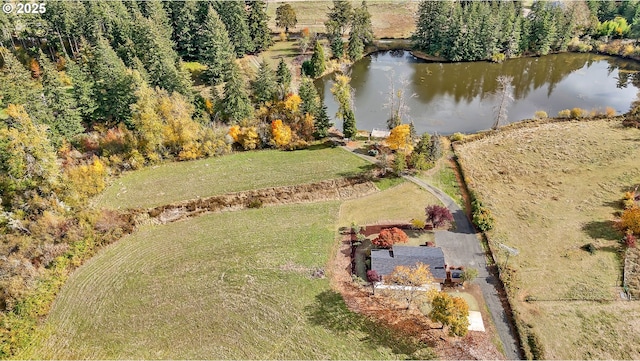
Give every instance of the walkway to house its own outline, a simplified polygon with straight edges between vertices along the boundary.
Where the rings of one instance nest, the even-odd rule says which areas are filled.
[[[478,284],[481,289],[496,328],[503,345],[506,358],[512,360],[521,358],[519,352],[516,340],[516,333],[513,329],[500,300],[496,286],[500,283],[487,269],[485,253],[476,234],[475,229],[463,210],[453,199],[441,190],[415,177],[406,175],[402,177],[429,191],[440,200],[450,211],[454,217],[455,225],[455,231],[435,231],[436,245],[442,248],[448,263],[452,265],[477,268],[479,274],[474,283]],[[354,152],[351,148],[345,146],[341,147],[372,163],[377,163],[376,158]]]

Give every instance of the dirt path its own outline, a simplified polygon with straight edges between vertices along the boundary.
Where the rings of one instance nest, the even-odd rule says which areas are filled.
[[[406,175],[403,177],[433,194],[450,210],[454,217],[455,225],[455,231],[436,231],[436,244],[442,248],[447,256],[459,265],[472,266],[478,269],[479,275],[474,282],[481,290],[503,346],[504,352],[507,359],[521,359],[516,333],[506,313],[501,301],[498,290],[500,281],[488,270],[484,251],[481,246],[474,227],[462,208],[449,196],[441,190],[415,177]],[[373,163],[377,162],[375,158],[353,152],[358,156]],[[342,148],[348,151],[353,151],[346,147]]]

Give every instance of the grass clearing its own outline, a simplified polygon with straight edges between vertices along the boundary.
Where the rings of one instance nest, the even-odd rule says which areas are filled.
[[[97,206],[111,209],[140,207],[145,208],[163,205],[178,201],[216,195],[230,192],[307,183],[357,174],[370,167],[369,163],[339,148],[310,149],[288,152],[273,150],[242,152],[220,157],[186,162],[172,162],[128,173],[112,181],[111,185],[95,199]]]
[[[374,179],[374,183],[379,190],[383,191],[403,183],[405,182],[404,178],[398,177],[386,177],[384,178],[379,178],[375,180]]]
[[[391,1],[387,0],[383,1],[375,0],[366,2],[370,13],[374,35],[378,38],[408,38],[415,30],[415,22],[414,17],[419,3],[415,1],[401,1],[397,0]],[[268,25],[273,31],[280,32],[285,30],[275,26],[275,15],[277,7],[284,3],[290,4],[296,13],[298,22],[295,28],[290,29],[290,31],[299,31],[308,27],[310,31],[321,32],[325,33],[325,28],[324,23],[327,19],[326,13],[334,6],[330,1],[268,1],[267,12],[270,19]],[[361,1],[351,1],[352,5],[356,7],[360,6]]]
[[[330,290],[328,279],[311,277],[312,271],[325,266],[335,244],[335,219],[339,206],[338,201],[305,205],[294,205],[207,215],[162,226],[148,226],[108,247],[73,274],[58,296],[45,326],[51,333],[19,357],[33,359],[372,359],[404,358],[418,348],[361,316],[348,311],[340,295]]]
[[[449,156],[450,152],[448,152],[436,163],[435,167],[429,170],[418,173],[417,177],[438,188],[445,192],[448,195],[461,207],[465,209],[464,202],[459,184],[456,175],[453,164],[449,160]]]
[[[340,208],[339,226],[350,226],[352,222],[360,225],[378,223],[389,221],[409,222],[412,218],[421,219],[425,218],[425,208],[431,204],[442,204],[432,194],[412,183],[406,182],[381,192],[356,199],[345,201]]]
[[[461,146],[457,152],[467,177],[496,220],[494,230],[489,233],[491,240],[517,249],[521,254],[508,258],[509,266],[517,270],[515,307],[520,313],[524,322],[530,324],[545,346],[545,357],[551,359],[592,358],[640,358],[640,333],[631,331],[640,328],[640,311],[635,303],[618,301],[621,282],[620,235],[611,228],[624,190],[640,181],[640,132],[634,129],[622,128],[617,121],[595,121],[552,123],[507,131]],[[492,244],[498,264],[506,263],[506,253]],[[597,249],[593,256],[580,248],[591,242]],[[567,299],[590,300],[605,299],[611,302],[571,301]],[[610,316],[600,317],[592,308]]]

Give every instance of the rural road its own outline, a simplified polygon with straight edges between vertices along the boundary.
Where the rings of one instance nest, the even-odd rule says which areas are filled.
[[[415,177],[405,175],[403,177],[433,194],[448,208],[454,217],[456,227],[454,231],[435,231],[436,244],[443,249],[447,262],[452,265],[471,267],[477,268],[479,275],[474,281],[480,288],[503,346],[506,358],[510,360],[521,359],[515,333],[500,300],[496,286],[500,282],[487,269],[485,253],[482,248],[473,226],[463,210],[453,199],[441,190]],[[372,163],[378,161],[373,157],[356,153],[344,145],[342,148]]]

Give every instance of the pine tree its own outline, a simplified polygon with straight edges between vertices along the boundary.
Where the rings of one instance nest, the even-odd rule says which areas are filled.
[[[76,102],[72,93],[67,92],[64,85],[60,79],[59,74],[52,62],[48,60],[41,50],[39,60],[43,71],[42,76],[43,95],[46,106],[53,112],[53,122],[48,125],[51,132],[51,139],[56,148],[65,140],[69,141],[75,136],[83,132],[82,118]]]
[[[234,58],[235,51],[229,39],[225,25],[220,19],[213,7],[209,6],[206,18],[199,35],[200,40],[199,45],[199,57],[203,64],[207,66],[207,70],[203,74],[203,78],[208,82],[214,84],[219,84],[224,78],[229,71]]]
[[[265,11],[266,3],[262,0],[257,0],[249,2],[249,12],[247,20],[250,36],[253,40],[255,53],[265,50],[273,44],[273,41],[270,30],[268,27],[268,16]]]
[[[106,39],[100,37],[92,51],[93,55],[89,63],[95,82],[95,91],[97,103],[97,107],[95,113],[97,119],[112,124],[116,124],[122,122],[130,126],[131,114],[130,106],[135,102],[135,80],[130,70],[128,70],[122,61],[108,43]]]
[[[250,36],[249,29],[247,25],[247,14],[245,10],[245,6],[243,1],[231,1],[220,1],[216,2],[216,9],[222,21],[225,25],[229,38],[234,46],[236,57],[241,57],[245,54],[254,52],[255,46]]]
[[[353,10],[351,4],[348,0],[333,0],[333,6],[327,15],[328,19],[325,23],[327,33],[333,36],[343,36],[348,29],[352,19]]]
[[[93,123],[93,114],[97,107],[94,90],[94,82],[87,63],[83,62],[77,64],[71,61],[67,61],[67,72],[70,76],[72,80],[72,84],[73,88],[72,92],[82,118],[87,124]]]
[[[298,93],[302,101],[301,108],[301,114],[309,113],[317,119],[319,118],[321,107],[321,103],[319,95],[315,86],[313,83],[313,80],[307,77],[303,77]]]
[[[282,98],[289,90],[291,79],[291,73],[283,58],[280,59],[276,73],[276,80],[280,87],[282,91]]]
[[[224,96],[220,105],[223,118],[226,120],[227,124],[236,124],[241,121],[249,118],[253,115],[253,110],[247,92],[244,79],[237,64],[233,63],[230,71],[225,79]]]
[[[328,131],[333,125],[329,118],[327,112],[327,106],[321,103],[321,106],[319,111],[317,117],[315,117],[315,131],[314,136],[318,139],[324,138],[328,136]]]
[[[199,28],[197,20],[198,2],[190,0],[184,1],[172,1],[167,3],[171,8],[173,33],[172,38],[176,46],[177,53],[186,59],[196,59],[198,55],[196,42]]]
[[[263,59],[260,65],[256,79],[251,83],[252,87],[254,100],[257,105],[260,105],[275,100],[277,93],[277,88],[276,75],[267,62]]]

